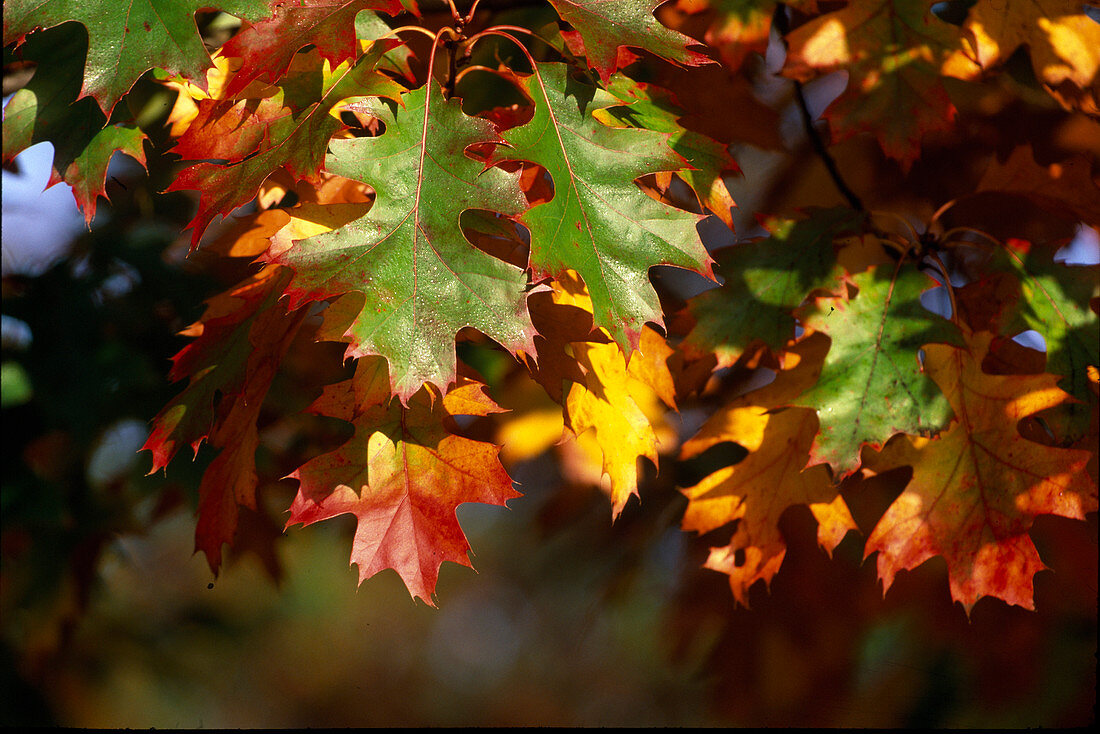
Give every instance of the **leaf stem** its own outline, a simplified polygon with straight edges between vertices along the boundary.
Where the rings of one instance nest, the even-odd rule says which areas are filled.
[[[988,250],[995,250],[1000,249],[1004,246],[998,239],[983,231],[969,226],[959,226],[951,229],[944,233],[940,238],[941,243],[946,247],[956,243],[966,245],[981,247]],[[963,233],[969,233],[981,237],[985,241],[967,240],[955,236]]]
[[[462,20],[462,17],[454,4],[453,0],[445,0],[446,3],[450,10],[453,19],[456,24],[461,24]]]
[[[468,43],[472,45],[476,40],[484,36],[493,35],[499,36],[511,41],[524,53],[536,74],[538,73],[535,60],[531,54],[521,42],[506,31],[521,31],[529,34],[535,38],[539,38],[534,32],[524,28],[516,26],[497,25],[483,30],[470,37]]]
[[[421,26],[411,25],[405,25],[393,29],[385,35],[395,35],[405,31],[415,31],[426,35],[434,41],[436,38],[436,34],[429,30]]]

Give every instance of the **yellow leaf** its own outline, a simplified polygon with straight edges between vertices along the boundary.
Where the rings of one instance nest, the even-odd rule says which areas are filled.
[[[565,399],[565,423],[579,440],[582,456],[602,457],[600,474],[609,476],[613,517],[617,517],[631,495],[637,495],[639,457],[644,457],[658,464],[658,444],[671,445],[676,435],[664,423],[664,409],[660,402],[674,406],[674,383],[666,361],[672,351],[657,332],[646,326],[642,331],[640,349],[633,354],[629,367],[621,349],[616,343],[572,342],[571,349],[584,374],[584,382],[572,382]],[[581,308],[591,313],[592,304],[582,280],[573,273],[567,273],[554,283],[552,296],[555,303]],[[590,430],[591,437],[583,436]]]
[[[705,567],[728,574],[735,599],[746,606],[749,588],[759,579],[769,583],[782,564],[787,546],[778,529],[779,518],[790,505],[808,504],[819,524],[818,542],[830,553],[850,530],[857,528],[825,465],[807,468],[810,448],[819,426],[815,410],[783,407],[816,381],[830,340],[822,334],[813,334],[799,341],[784,356],[785,367],[771,383],[739,397],[719,409],[683,447],[681,457],[690,458],[721,442],[735,442],[750,452],[740,463],[717,470],[693,487],[682,490],[689,503],[682,522],[683,529],[706,533],[736,521],[736,526],[728,546],[713,549]]]
[[[1002,64],[1021,46],[1028,47],[1034,69],[1040,81],[1053,87],[1067,80],[1085,90],[1093,83],[1100,66],[1100,25],[1082,12],[1083,4],[1077,0],[1032,0],[1028,2],[1005,2],[1001,0],[980,0],[969,10],[964,28],[968,48],[954,53],[946,59],[943,70],[946,74],[971,79],[980,72]]]
[[[806,469],[810,447],[818,427],[816,412],[806,408],[790,408],[771,413],[759,413],[757,429],[761,437],[758,447],[739,463],[715,472],[694,487],[682,491],[690,500],[682,522],[683,529],[705,533],[736,521],[736,528],[728,546],[713,549],[705,566],[728,574],[735,599],[746,606],[749,588],[759,579],[768,583],[778,570],[785,555],[786,545],[778,527],[779,518],[788,507],[798,504],[809,504],[819,522],[819,540],[830,552],[855,525],[825,466],[819,465]]]
[[[577,437],[591,429],[603,453],[603,472],[610,476],[613,516],[617,517],[631,495],[637,494],[637,459],[644,456],[657,465],[657,440],[649,420],[635,399],[652,399],[653,391],[640,381],[629,376],[623,354],[617,344],[597,344],[585,343],[574,345],[575,355],[586,371],[586,384],[572,384],[566,400],[566,414],[569,427]]]

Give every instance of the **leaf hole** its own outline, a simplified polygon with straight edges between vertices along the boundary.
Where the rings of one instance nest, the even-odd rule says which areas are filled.
[[[740,568],[744,566],[746,562],[746,551],[742,548],[738,548],[734,553],[733,559],[733,563],[735,567]]]
[[[677,469],[678,481],[685,485],[693,485],[717,471],[741,462],[748,455],[748,451],[741,445],[731,441],[723,441],[712,446],[695,456],[678,462]]]
[[[385,123],[380,119],[374,116],[356,109],[354,105],[339,111],[340,121],[347,126],[347,130],[354,137],[377,137],[383,135],[386,129]]]
[[[530,235],[526,228],[507,217],[491,212],[476,210],[468,210],[462,213],[461,222],[463,234],[474,247],[491,256],[524,270],[529,263],[530,243]]]

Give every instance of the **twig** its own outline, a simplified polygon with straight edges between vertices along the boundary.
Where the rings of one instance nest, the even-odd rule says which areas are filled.
[[[851,189],[841,175],[834,159],[828,151],[815,126],[806,101],[804,95],[802,82],[794,79],[795,94],[807,136],[815,152],[821,159],[838,190],[848,202],[850,207],[858,211],[866,213],[866,210],[860,198]]]
[[[846,183],[820,135],[814,125],[814,121],[807,104],[802,83],[797,80],[793,80],[796,98],[806,134],[815,152],[823,162],[834,183],[839,191],[847,201],[850,207],[857,211],[868,214],[861,200]],[[776,7],[773,17],[773,24],[781,36],[785,36],[788,30],[788,21],[784,4],[780,3]],[[783,45],[786,49],[786,40]]]

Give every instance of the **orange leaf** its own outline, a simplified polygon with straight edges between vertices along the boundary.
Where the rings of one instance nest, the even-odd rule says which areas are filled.
[[[969,48],[952,55],[945,63],[945,73],[970,79],[978,73],[975,63],[984,70],[1002,64],[1021,46],[1028,46],[1034,70],[1040,81],[1053,87],[1067,80],[1085,90],[1092,84],[1100,67],[1100,24],[1082,12],[1083,3],[1078,0],[1031,0],[1027,2],[1005,2],[1001,0],[979,0],[968,12],[964,29],[969,36]]]
[[[1100,225],[1100,189],[1091,174],[1091,161],[1083,156],[1042,167],[1036,162],[1030,144],[1016,147],[1004,164],[994,159],[984,174],[977,188],[977,192],[990,191],[1008,192],[1024,196],[1049,212],[1096,227]]]
[[[809,459],[809,449],[818,428],[817,414],[812,409],[790,408],[773,413],[759,412],[756,416],[752,443],[757,445],[741,462],[713,473],[697,485],[684,491],[689,501],[682,525],[684,529],[704,533],[736,520],[736,529],[728,546],[712,549],[706,567],[729,574],[731,588],[737,601],[746,605],[749,588],[760,578],[769,584],[785,557],[786,545],[778,528],[779,518],[788,507],[798,504],[812,505],[821,524],[819,539],[830,551],[855,524],[832,482],[828,469],[823,464],[804,469]]]
[[[507,500],[520,496],[498,458],[499,447],[453,434],[454,414],[483,415],[501,410],[483,392],[483,386],[461,377],[445,399],[427,385],[412,397],[407,408],[392,399],[385,359],[363,356],[352,379],[327,387],[310,411],[351,422],[356,427],[354,436],[340,448],[308,461],[290,476],[299,480],[301,487],[291,506],[287,526],[299,523],[307,525],[343,514],[354,514],[358,521],[350,560],[359,566],[360,582],[383,570],[395,569],[412,594],[431,605],[442,561],[471,566],[467,554],[469,546],[455,515],[458,505],[469,502],[504,505]]]
[[[939,67],[945,56],[959,46],[958,30],[934,17],[926,0],[854,0],[840,10],[820,16],[788,34],[789,53],[784,73],[804,81],[818,74],[844,69],[850,74],[848,86],[826,112],[838,140],[863,131],[874,132],[887,156],[897,159],[906,170],[919,155],[922,136],[931,131],[950,129],[956,111],[941,81]]]
[[[719,443],[732,440],[750,452],[741,462],[714,472],[697,485],[683,491],[689,502],[681,527],[704,534],[736,520],[737,525],[728,547],[713,548],[705,567],[729,574],[734,598],[746,606],[749,589],[758,579],[770,583],[784,559],[786,546],[777,526],[781,515],[791,505],[807,504],[819,522],[818,542],[830,553],[855,524],[843,499],[838,494],[826,466],[819,465],[806,469],[811,445],[819,427],[815,410],[800,408],[779,408],[815,382],[830,341],[818,333],[796,344],[786,356],[790,368],[779,373],[772,383],[738,398],[718,410],[691,440],[685,443],[681,455],[688,459]]]
[[[878,551],[878,572],[887,590],[900,570],[912,569],[937,554],[946,558],[952,596],[969,611],[981,596],[994,596],[1012,604],[1034,609],[1032,576],[1044,567],[1028,534],[1034,516],[1052,514],[1079,519],[1097,508],[1095,485],[1084,470],[1091,452],[1050,447],[1025,439],[1016,427],[1023,418],[1066,401],[1070,396],[1055,386],[1059,378],[1052,375],[988,375],[980,369],[994,335],[986,331],[969,335],[969,350],[935,344],[925,346],[927,372],[944,392],[956,414],[956,423],[934,440],[897,436],[877,455],[869,453],[864,464],[875,472],[910,464],[914,475],[902,494],[885,513],[867,541],[866,554]]]

